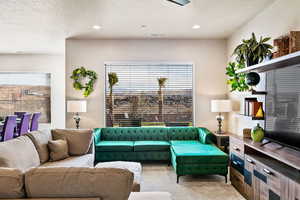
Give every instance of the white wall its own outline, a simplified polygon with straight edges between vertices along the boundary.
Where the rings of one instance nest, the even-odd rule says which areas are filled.
[[[66,91],[67,99],[83,99],[81,92],[75,91],[72,87],[72,82],[69,77],[75,67],[82,66],[94,70],[98,73],[99,79],[95,86],[95,90],[88,98],[88,112],[82,115],[82,119],[81,123],[82,127],[104,127],[104,62],[111,61],[162,61],[185,62],[193,62],[195,65],[195,115],[195,125],[207,127],[212,130],[216,130],[217,123],[215,117],[215,113],[210,113],[210,100],[217,98],[226,98],[227,90],[225,72],[225,65],[227,60],[226,49],[226,40],[158,40],[150,39],[148,40],[66,40]],[[74,123],[71,115],[67,113],[67,127],[74,127]]]
[[[271,44],[273,44],[273,39],[286,34],[293,30],[300,31],[300,0],[277,0],[263,11],[233,34],[228,40],[227,51],[229,60],[233,59],[230,56],[235,48],[240,42],[243,38],[249,38],[253,31],[257,36],[272,37]],[[241,103],[243,103],[242,100],[248,94],[235,92],[233,93],[229,93],[230,99],[234,102],[235,112],[232,112],[229,116],[229,131],[241,135],[243,128],[252,128],[258,122],[252,121],[247,118],[236,115],[240,112],[239,108]],[[257,90],[263,90],[264,86],[261,84]],[[264,83],[264,76],[262,73],[262,78],[261,82]]]
[[[52,120],[51,127],[56,128],[65,128],[65,57],[61,55],[52,55],[22,54],[18,55],[10,54],[0,54],[0,72],[40,72],[51,73],[51,122]]]

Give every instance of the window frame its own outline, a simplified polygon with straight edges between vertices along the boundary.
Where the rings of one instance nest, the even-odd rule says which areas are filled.
[[[155,66],[160,65],[191,65],[192,67],[192,102],[193,100],[192,107],[192,112],[193,110],[192,117],[192,126],[195,126],[195,119],[196,115],[195,110],[196,95],[195,82],[195,65],[194,63],[190,61],[184,62],[164,61],[154,61],[156,62],[150,61],[123,61],[107,61],[105,62],[104,63],[104,76],[103,83],[104,81],[103,100],[104,104],[103,105],[103,114],[104,112],[103,119],[104,125],[103,127],[107,128],[106,117],[106,96],[107,80],[106,82],[107,76],[107,65],[113,66],[114,65],[118,66],[122,65],[127,66],[137,66],[146,65],[151,66],[151,65]]]

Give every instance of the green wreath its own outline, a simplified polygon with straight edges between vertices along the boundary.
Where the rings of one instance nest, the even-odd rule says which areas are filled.
[[[77,90],[84,90],[83,95],[85,97],[89,96],[94,90],[94,85],[97,79],[97,73],[94,71],[85,69],[84,67],[80,67],[73,70],[72,74],[73,75],[69,77],[74,80],[73,85],[73,87]],[[83,78],[88,78],[89,80],[87,83],[83,84],[81,82]]]

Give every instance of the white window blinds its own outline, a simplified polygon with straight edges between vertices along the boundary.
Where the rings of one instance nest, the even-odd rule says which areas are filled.
[[[105,103],[106,126],[185,126],[192,125],[193,119],[193,66],[190,64],[105,64],[106,74],[106,80],[105,93],[106,105]]]

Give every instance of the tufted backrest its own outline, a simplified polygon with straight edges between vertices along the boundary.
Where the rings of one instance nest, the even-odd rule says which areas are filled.
[[[121,127],[117,128],[113,127],[107,128],[98,128],[94,129],[94,133],[95,143],[102,141],[142,141],[149,140],[158,141],[181,140],[197,140],[204,144],[211,143],[211,139],[212,135],[208,129],[201,127]]]
[[[121,128],[102,128],[101,131],[101,140],[112,141],[140,141],[151,140],[158,141],[156,140],[164,141],[168,141],[168,128],[158,127],[123,127]]]
[[[169,139],[172,140],[199,140],[199,135],[198,128],[196,127],[170,127],[168,131],[169,133]]]

